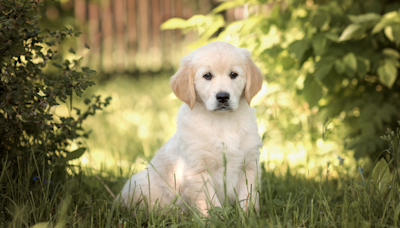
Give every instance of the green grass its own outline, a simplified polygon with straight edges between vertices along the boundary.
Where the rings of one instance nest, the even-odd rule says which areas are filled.
[[[89,92],[113,97],[111,105],[88,121],[85,127],[93,132],[88,140],[84,142],[89,150],[81,159],[73,162],[67,168],[67,172],[62,175],[39,169],[44,160],[39,154],[32,154],[29,161],[18,163],[18,167],[11,167],[7,157],[2,157],[0,165],[0,227],[185,227],[397,227],[399,223],[400,202],[399,181],[397,174],[398,163],[391,159],[391,173],[380,166],[372,173],[372,166],[365,162],[356,162],[347,157],[343,165],[337,158],[337,152],[341,147],[326,139],[311,140],[310,131],[305,131],[307,124],[302,124],[304,108],[289,100],[279,103],[279,120],[271,109],[272,99],[278,100],[287,95],[280,90],[269,90],[256,102],[261,135],[268,133],[264,138],[260,208],[259,217],[252,210],[246,212],[236,205],[210,209],[210,216],[204,218],[195,213],[184,213],[175,206],[167,213],[160,213],[162,209],[148,212],[145,207],[134,206],[129,212],[112,202],[128,178],[135,172],[143,169],[147,160],[151,158],[155,152],[175,132],[175,117],[181,102],[172,95],[168,84],[169,76],[147,77],[138,78],[118,77],[106,83],[100,83]],[[290,154],[305,150],[308,157],[304,163],[293,162],[299,158]],[[277,151],[284,155],[278,161],[270,155]],[[399,157],[398,147],[393,146],[391,157]],[[56,113],[68,112],[66,108],[60,107]],[[358,170],[359,165],[363,167],[364,171]],[[384,183],[383,176],[389,180]]]
[[[11,172],[18,170],[27,170],[22,167],[4,167],[2,175],[5,179],[1,195],[2,211],[0,219],[0,225],[4,227],[29,227],[34,224],[43,224],[36,227],[46,227],[44,222],[53,227],[122,227],[153,227],[165,227],[170,226],[191,227],[336,227],[372,226],[377,227],[396,227],[395,220],[396,206],[399,202],[398,184],[393,190],[392,197],[389,201],[375,189],[373,185],[364,184],[360,177],[341,176],[342,185],[338,187],[339,180],[330,178],[328,173],[320,174],[326,179],[321,182],[311,180],[302,175],[293,175],[289,167],[285,173],[275,170],[262,171],[262,189],[260,201],[260,216],[258,217],[253,211],[247,212],[236,206],[229,206],[221,208],[211,208],[209,218],[199,218],[197,214],[191,213],[184,214],[175,206],[167,215],[155,210],[148,213],[146,208],[134,207],[131,211],[127,211],[113,203],[113,198],[107,188],[114,192],[118,192],[126,179],[126,173],[115,174],[105,171],[96,171],[89,169],[76,170],[80,167],[69,167],[77,173],[62,178],[62,182],[55,180],[51,183],[46,183],[41,179],[34,181],[29,178],[29,174],[22,173],[19,179],[7,179]],[[34,168],[39,159],[31,159],[29,166]],[[36,170],[42,176],[47,176],[46,173]]]

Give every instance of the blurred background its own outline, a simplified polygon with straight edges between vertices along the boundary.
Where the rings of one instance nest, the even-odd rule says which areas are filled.
[[[400,117],[398,65],[400,29],[399,4],[395,1],[319,1],[285,0],[277,1],[161,0],[62,0],[45,2],[47,8],[46,17],[42,19],[42,25],[51,28],[75,27],[82,33],[78,40],[65,41],[60,48],[75,47],[75,51],[62,56],[66,59],[83,57],[83,63],[99,72],[93,78],[97,85],[85,94],[98,94],[112,97],[111,105],[85,123],[85,129],[93,132],[85,142],[89,151],[82,156],[79,162],[90,167],[131,173],[145,169],[147,159],[151,159],[156,152],[175,132],[177,111],[182,102],[175,97],[169,86],[169,78],[179,66],[179,60],[193,49],[213,40],[223,40],[252,51],[254,59],[265,75],[262,89],[252,102],[252,106],[257,110],[259,129],[264,145],[261,151],[261,158],[268,170],[284,170],[290,166],[296,172],[317,178],[322,173],[356,172],[358,167],[367,167],[379,157],[386,156],[382,152],[386,145],[379,138],[389,126],[393,126]],[[68,108],[59,106],[57,113],[68,113]],[[364,53],[374,41],[377,47],[370,48],[370,53]],[[385,23],[379,31],[373,31],[379,23]],[[82,103],[84,97],[75,101]],[[354,23],[356,28],[348,29]]]
[[[80,55],[85,56],[84,63],[104,73],[151,72],[170,70],[176,67],[179,63],[180,57],[187,52],[186,46],[195,41],[198,37],[194,31],[183,35],[181,31],[166,31],[160,29],[161,24],[171,18],[175,17],[187,19],[196,14],[207,14],[221,2],[217,1],[207,0],[202,1],[198,0],[191,1],[187,0],[114,0],[107,1],[103,0],[96,1],[76,0],[62,0],[58,2],[46,2],[47,6],[46,19],[42,22],[47,26],[55,28],[72,27],[79,29],[82,33],[77,44]],[[232,21],[243,18],[246,13],[242,6],[235,9],[231,9],[225,13],[228,20]],[[86,50],[85,44],[90,45],[90,51]]]

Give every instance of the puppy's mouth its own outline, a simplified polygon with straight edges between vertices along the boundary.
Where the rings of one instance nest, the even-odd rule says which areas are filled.
[[[222,103],[218,103],[217,107],[213,110],[215,111],[220,112],[232,111],[232,109],[228,104]]]

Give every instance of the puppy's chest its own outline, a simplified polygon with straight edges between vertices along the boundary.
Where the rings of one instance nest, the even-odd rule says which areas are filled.
[[[247,156],[258,151],[259,138],[253,117],[245,118],[218,118],[212,117],[206,118],[203,116],[193,116],[184,120],[192,120],[190,121],[182,121],[177,130],[180,151],[189,162],[198,168],[205,166],[218,168],[223,166],[223,156],[225,155],[228,166],[241,166]]]
[[[244,159],[245,151],[249,148],[246,148],[245,136],[243,131],[235,126],[224,126],[224,128],[213,127],[201,129],[192,132],[198,140],[194,142],[190,149],[193,150],[199,150],[200,153],[198,155],[203,159],[211,164],[216,164],[214,163],[222,164],[224,154],[227,160],[231,162],[237,162]]]

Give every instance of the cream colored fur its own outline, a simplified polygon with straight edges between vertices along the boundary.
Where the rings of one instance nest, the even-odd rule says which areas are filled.
[[[178,98],[185,102],[180,108],[177,118],[177,131],[169,141],[159,150],[146,169],[132,176],[130,180],[126,183],[120,195],[121,202],[128,207],[133,204],[140,201],[154,207],[156,202],[161,206],[169,205],[179,193],[181,198],[177,199],[176,204],[186,208],[185,204],[198,208],[203,214],[207,215],[207,209],[211,206],[221,206],[227,197],[230,203],[236,202],[235,191],[242,207],[246,209],[250,205],[254,205],[258,211],[259,205],[258,184],[260,179],[259,158],[259,149],[262,145],[256,123],[255,110],[249,106],[250,101],[261,88],[262,80],[262,75],[251,59],[250,52],[245,49],[235,47],[230,44],[222,42],[214,42],[201,47],[182,59],[180,68],[171,79],[171,87]],[[228,110],[222,109],[218,110],[218,102],[215,95],[219,92],[226,92],[230,94]],[[224,195],[224,170],[223,153],[226,157],[226,177],[227,195]],[[203,76],[208,73],[212,74],[212,80],[206,80]],[[237,78],[233,79],[229,76],[231,72],[238,73]]]

